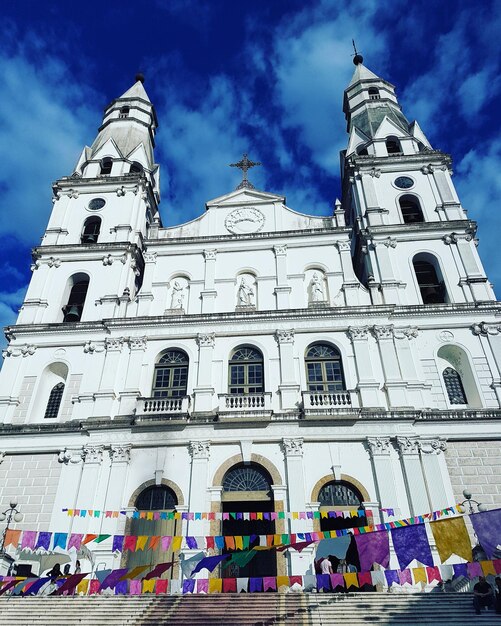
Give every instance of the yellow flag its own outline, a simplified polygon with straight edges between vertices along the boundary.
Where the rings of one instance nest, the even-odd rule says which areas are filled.
[[[432,522],[430,524],[442,564],[453,554],[461,557],[470,562],[472,558],[472,550],[471,543],[463,517],[456,517]]]
[[[358,580],[357,573],[353,572],[354,573],[347,573],[343,574],[344,579],[345,581],[346,589],[349,589],[350,586],[354,586],[358,588],[359,584]]]
[[[153,593],[155,588],[155,579],[151,579],[149,580],[143,580],[142,583],[142,592],[144,593],[148,592]]]
[[[235,548],[238,550],[242,550],[243,548],[243,540],[242,536],[235,536]]]
[[[136,551],[140,550],[144,550],[145,547],[149,537],[147,536],[138,536],[137,539],[136,547]]]
[[[488,576],[490,574],[496,576],[496,571],[495,569],[492,561],[480,561],[480,562],[484,576]]]
[[[277,534],[273,535],[273,544],[274,546],[278,546],[282,544],[282,537],[280,534]]]
[[[77,594],[87,595],[89,584],[89,579],[84,579],[80,581],[81,582],[77,585],[76,590]]]
[[[171,550],[175,552],[180,550],[181,549],[182,541],[182,537],[180,536],[175,536],[172,538],[171,549]]]
[[[297,520],[299,517],[299,516],[298,512],[292,512],[292,518],[293,520]]]
[[[290,586],[290,580],[288,576],[277,576],[277,589],[281,587],[282,586]]]
[[[121,580],[131,580],[137,577],[141,574],[147,569],[151,569],[151,565],[144,565],[142,566],[135,566],[137,567],[131,569],[125,574],[119,579]]]
[[[222,579],[218,578],[219,579],[209,579],[209,593],[221,593],[222,589]]]
[[[414,578],[414,583],[416,584],[420,582],[427,583],[426,571],[424,567],[421,567],[417,568],[413,568],[412,570]]]
[[[263,513],[261,512],[257,512],[256,515],[256,519],[259,520],[263,520]]]
[[[147,520],[153,520],[153,512],[147,512],[146,517]]]

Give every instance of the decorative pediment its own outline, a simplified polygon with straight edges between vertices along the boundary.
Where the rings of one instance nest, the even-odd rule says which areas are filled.
[[[138,146],[133,149],[126,157],[129,161],[136,161],[146,167],[149,167],[149,159],[143,143],[141,142]]]
[[[249,205],[262,204],[268,204],[278,202],[285,205],[285,197],[265,192],[259,191],[255,189],[243,189],[239,189],[209,201],[206,204],[206,209],[221,207]]]
[[[93,157],[94,159],[98,159],[106,157],[123,158],[123,156],[112,138],[110,138],[101,146],[94,152]]]
[[[402,127],[397,124],[387,116],[385,116],[377,130],[374,136],[376,138],[384,138],[390,135],[400,138],[408,137],[408,133]]]
[[[422,130],[419,125],[417,121],[414,121],[411,126],[410,133],[411,131],[412,136],[416,138],[419,141],[423,143],[426,147],[431,149],[432,148],[427,138]]]
[[[351,131],[350,136],[349,142],[346,155],[348,156],[353,153],[360,144],[364,144],[370,141],[370,137],[369,137],[361,130],[354,126]]]

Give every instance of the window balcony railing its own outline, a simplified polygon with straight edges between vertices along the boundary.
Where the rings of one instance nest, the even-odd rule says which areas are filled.
[[[272,409],[271,405],[272,393],[266,393],[242,394],[218,394],[219,400],[219,413],[228,414],[250,414],[255,415],[260,414],[263,416],[271,415]]]
[[[137,413],[140,416],[161,416],[167,419],[174,419],[177,417],[188,416],[190,405],[190,396],[182,396],[180,397],[157,397],[141,398]]]
[[[335,412],[345,412],[354,408],[359,408],[359,401],[357,392],[352,390],[337,392],[328,392],[306,391],[302,392],[304,415],[309,415],[317,413],[331,414]]]

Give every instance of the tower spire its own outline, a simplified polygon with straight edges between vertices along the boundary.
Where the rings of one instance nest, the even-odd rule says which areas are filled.
[[[353,63],[357,66],[363,63],[363,57],[362,55],[358,53],[354,39],[352,39],[352,43],[354,51],[353,59]]]

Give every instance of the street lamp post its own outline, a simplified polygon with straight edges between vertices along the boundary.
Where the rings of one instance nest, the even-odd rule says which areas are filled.
[[[478,512],[483,512],[487,511],[487,506],[476,501],[472,499],[472,493],[466,487],[463,491],[463,495],[465,500],[459,504],[460,509],[462,513],[468,512],[470,514],[476,513],[475,512],[473,505],[476,505]]]
[[[6,534],[13,519],[16,522],[21,522],[23,519],[23,515],[17,508],[17,499],[13,499],[10,503],[10,508],[0,513],[0,522],[7,520],[6,526],[2,535],[2,539],[0,547],[0,557],[5,553],[5,549]]]

